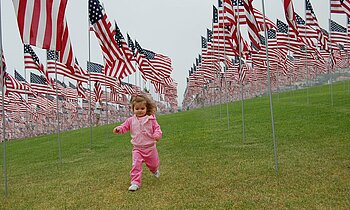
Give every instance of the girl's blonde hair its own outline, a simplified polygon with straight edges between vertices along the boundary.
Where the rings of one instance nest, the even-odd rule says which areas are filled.
[[[147,110],[146,114],[148,115],[152,115],[153,114],[157,111],[157,107],[154,101],[145,95],[140,94],[131,97],[131,109],[134,110],[134,105],[137,103],[145,103],[146,105]]]

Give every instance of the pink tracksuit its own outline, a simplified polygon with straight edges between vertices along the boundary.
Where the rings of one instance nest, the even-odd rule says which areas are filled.
[[[136,184],[141,187],[142,168],[142,164],[144,161],[146,165],[152,173],[156,172],[159,166],[159,161],[158,152],[156,146],[156,139],[160,139],[162,136],[162,132],[159,125],[156,120],[154,115],[149,116],[147,115],[143,117],[139,118],[134,115],[127,119],[124,123],[117,127],[119,131],[119,134],[127,133],[130,129],[131,139],[131,143],[133,144],[132,159],[132,168],[130,172],[131,184]]]

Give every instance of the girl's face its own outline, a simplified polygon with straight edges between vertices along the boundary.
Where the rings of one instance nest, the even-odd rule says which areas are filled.
[[[138,117],[142,117],[146,115],[147,110],[146,103],[144,102],[139,102],[134,104],[134,108],[133,110],[134,114]]]

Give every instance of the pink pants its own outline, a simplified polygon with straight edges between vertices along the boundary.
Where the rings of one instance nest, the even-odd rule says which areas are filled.
[[[137,148],[133,148],[132,155],[132,168],[130,172],[131,182],[131,184],[136,184],[141,187],[142,169],[142,164],[144,161],[146,165],[152,173],[156,172],[159,166],[159,158],[157,149],[154,145],[154,147],[145,149]]]

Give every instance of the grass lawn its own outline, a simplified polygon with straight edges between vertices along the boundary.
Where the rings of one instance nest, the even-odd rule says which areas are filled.
[[[62,161],[59,160],[57,134],[28,139],[7,142],[8,197],[4,196],[4,175],[0,177],[0,188],[3,192],[0,196],[0,209],[164,209],[349,209],[350,163],[350,95],[347,82],[333,84],[333,106],[331,105],[330,86],[319,86],[304,90],[283,93],[273,96],[273,103],[277,148],[278,172],[277,176],[271,125],[271,118],[268,96],[244,101],[244,117],[245,137],[243,138],[241,102],[220,105],[184,112],[159,116],[158,121],[164,133],[163,139],[158,143],[161,165],[161,176],[159,180],[153,178],[145,166],[144,168],[142,189],[133,193],[127,191],[130,182],[129,173],[131,166],[131,153],[130,134],[114,135],[111,131],[116,124],[93,128],[91,145],[89,128],[62,133],[60,137],[62,148]],[[4,143],[0,147],[0,156],[4,157]],[[1,160],[1,169],[5,166]]]

